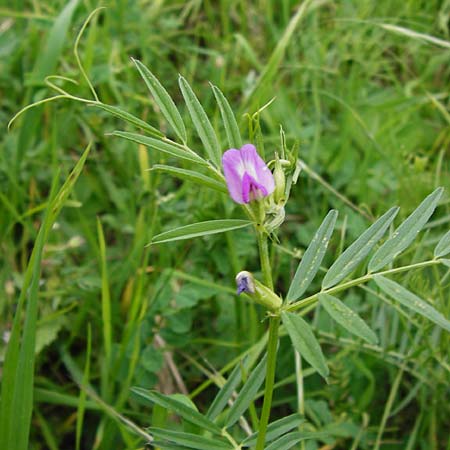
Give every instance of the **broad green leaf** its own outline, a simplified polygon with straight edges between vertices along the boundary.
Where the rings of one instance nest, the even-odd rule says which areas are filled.
[[[193,123],[204,146],[210,160],[218,167],[220,167],[221,161],[221,152],[217,137],[207,115],[192,89],[186,80],[181,75],[179,78],[179,86],[188,109]]]
[[[267,361],[267,357],[265,355],[263,358],[251,373],[239,393],[230,409],[226,422],[226,428],[228,428],[238,421],[241,416],[247,409],[252,401],[254,401],[256,395],[265,378],[265,373]]]
[[[221,429],[215,424],[213,422],[197,411],[188,406],[184,403],[169,396],[164,395],[157,392],[137,387],[130,389],[136,394],[148,401],[155,403],[165,408],[173,411],[187,421],[213,433],[217,434],[221,434]]]
[[[11,333],[6,352],[2,374],[2,384],[0,410],[0,449],[27,450],[28,446],[29,433],[33,406],[33,392],[36,334],[36,330],[38,314],[38,297],[43,249],[51,229],[74,186],[83,168],[91,147],[89,145],[60,189],[56,194],[58,174],[54,177],[49,198],[48,206],[33,249],[25,275],[20,296],[18,300]],[[22,318],[24,322],[22,327]]]
[[[160,131],[139,118],[117,107],[101,103],[92,103],[92,106],[102,109],[114,116],[123,120],[143,130],[156,137],[163,138],[164,134]]]
[[[448,267],[450,267],[450,259],[442,259],[442,261],[441,259],[442,263]]]
[[[230,375],[228,379],[223,386],[219,391],[211,405],[206,415],[210,420],[214,420],[223,410],[226,406],[234,391],[240,382],[241,380],[241,374],[242,368],[240,363],[238,363],[233,370]]]
[[[324,278],[322,285],[322,289],[327,289],[337,284],[350,273],[354,270],[359,263],[365,258],[375,245],[381,238],[394,219],[398,212],[399,207],[394,207],[389,210],[373,224],[354,242],[343,252],[328,270]]]
[[[180,140],[185,144],[187,140],[186,130],[180,114],[172,99],[166,90],[159,81],[153,74],[144,64],[137,60],[132,59],[136,66],[148,88],[165,118],[173,129]]]
[[[239,149],[242,145],[242,140],[237,122],[234,114],[226,98],[217,86],[211,84],[212,89],[220,110],[222,120],[224,124],[228,142],[231,148]]]
[[[338,299],[335,297],[325,293],[318,295],[319,301],[332,318],[344,328],[351,333],[362,338],[363,339],[372,344],[376,344],[378,340],[377,336],[357,314]]]
[[[162,152],[178,158],[202,164],[207,166],[207,162],[199,156],[193,152],[191,152],[182,146],[170,141],[157,139],[135,133],[120,131],[114,131],[111,135],[117,136]]]
[[[329,372],[326,361],[319,344],[307,322],[299,315],[283,311],[281,315],[283,323],[290,337],[292,343],[294,347],[300,354],[323,378],[327,378]]]
[[[376,275],[374,279],[379,288],[385,293],[403,305],[433,322],[446,330],[450,332],[450,321],[446,319],[443,315],[431,306],[431,305],[414,294],[401,285],[391,280],[380,275]]]
[[[287,301],[290,302],[299,298],[307,289],[317,273],[326,251],[331,235],[333,231],[338,214],[337,210],[330,210],[320,226],[304,254],[300,262],[290,286],[287,296]]]
[[[161,165],[155,164],[151,170],[156,170],[165,172],[170,174],[178,178],[188,180],[193,182],[224,193],[228,192],[225,184],[219,181],[214,179],[195,171],[180,168],[166,165]]]
[[[446,255],[450,253],[450,229],[440,240],[436,246],[434,252],[434,254],[435,258],[439,258]]]
[[[253,223],[247,220],[229,219],[225,219],[221,220],[215,220],[200,222],[176,228],[172,230],[161,233],[155,236],[152,241],[151,244],[161,243],[180,240],[189,239],[195,237],[221,233],[249,226]]]
[[[150,427],[148,430],[155,439],[169,441],[179,445],[198,450],[230,450],[234,447],[229,443],[216,437],[214,438],[209,438],[190,433],[169,430],[165,429]]]
[[[266,442],[272,441],[280,436],[284,435],[293,429],[299,426],[304,420],[300,414],[296,413],[275,421],[268,425],[266,435]],[[256,432],[246,438],[241,444],[241,445],[246,447],[253,446],[256,444],[258,433]]]
[[[391,262],[402,252],[408,247],[432,215],[438,203],[444,188],[437,188],[434,192],[427,196],[412,214],[402,223],[388,240],[378,249],[369,262],[369,272],[376,272]]]
[[[299,442],[306,440],[315,439],[323,439],[329,437],[329,435],[325,433],[313,432],[293,432],[286,435],[275,441],[265,448],[265,450],[287,450],[295,446]]]

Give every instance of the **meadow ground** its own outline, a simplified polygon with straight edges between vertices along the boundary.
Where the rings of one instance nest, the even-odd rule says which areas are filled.
[[[217,133],[220,152],[230,148],[227,129],[209,82],[221,89],[237,119],[243,142],[253,142],[268,162],[276,152],[298,153],[303,166],[286,207],[286,219],[272,243],[270,258],[275,291],[285,298],[300,258],[329,209],[340,210],[336,226],[318,274],[304,296],[317,292],[326,269],[366,228],[393,205],[401,206],[394,223],[398,225],[439,185],[445,189],[434,214],[408,248],[388,267],[395,268],[433,260],[433,250],[450,225],[450,2],[446,0],[317,0],[302,2],[291,0],[172,0],[144,1],[10,0],[0,6],[0,246],[0,357],[2,386],[0,441],[19,449],[142,449],[150,435],[158,437],[148,426],[191,433],[184,444],[162,434],[160,448],[196,448],[189,439],[201,432],[202,425],[167,413],[175,408],[140,397],[130,389],[137,386],[193,401],[200,412],[207,412],[221,385],[239,363],[245,373],[263,353],[267,327],[264,308],[235,295],[234,275],[245,268],[261,278],[255,235],[249,227],[214,235],[145,246],[163,231],[202,221],[246,218],[217,179],[194,177],[203,164],[121,138],[117,130],[158,136],[153,128],[137,129],[123,113],[93,104],[96,99],[132,114],[178,142],[184,131],[168,120],[163,104],[152,96],[131,58],[143,61],[171,95],[183,121],[188,145],[203,157]],[[318,374],[317,364],[304,360],[301,371],[284,330],[279,344],[271,421],[299,412],[307,420],[299,425],[300,433],[321,433],[295,445],[301,450],[328,449],[449,449],[449,333],[389,296],[373,280],[343,292],[339,298],[359,314],[377,335],[378,343],[368,344],[334,322],[321,305],[304,315],[321,345],[330,371],[327,384]],[[450,314],[449,267],[431,263],[392,277],[448,318]],[[179,87],[179,73],[190,83],[213,126],[199,139],[197,125]],[[248,401],[245,419],[229,429],[230,439],[240,441],[248,431],[258,429],[264,385]],[[61,98],[24,111],[7,130],[8,121],[23,107],[55,95]],[[353,278],[366,275],[367,261],[356,266]],[[78,34],[89,15],[99,6],[107,7],[94,13],[82,34]],[[198,448],[213,448],[199,440]]]

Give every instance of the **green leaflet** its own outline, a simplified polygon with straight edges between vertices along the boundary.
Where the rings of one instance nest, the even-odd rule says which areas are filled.
[[[291,415],[287,416],[275,421],[268,425],[266,435],[265,441],[268,442],[272,441],[283,435],[284,435],[304,422],[303,418],[300,414],[296,413]],[[250,447],[255,445],[257,441],[258,434],[259,433],[255,432],[242,441],[241,445],[243,446]]]
[[[292,281],[287,296],[287,301],[290,302],[299,298],[307,289],[317,273],[326,251],[338,214],[337,210],[330,210],[314,236],[303,256]]]
[[[237,122],[234,114],[226,98],[223,94],[218,87],[211,84],[212,89],[220,110],[221,115],[230,148],[240,149],[242,145],[242,140]]]
[[[450,332],[450,321],[446,319],[443,315],[426,302],[399,284],[391,280],[380,275],[376,275],[374,279],[379,288],[385,293],[403,305],[426,318],[430,320],[444,329]]]
[[[219,181],[195,171],[180,168],[172,166],[155,164],[151,170],[156,170],[171,174],[176,177],[187,180],[224,193],[228,192],[225,184]]]
[[[189,239],[195,237],[221,233],[245,227],[250,225],[253,223],[247,220],[227,219],[215,220],[200,222],[176,228],[172,230],[161,233],[155,236],[152,241],[151,244],[161,243],[180,240]]]
[[[327,433],[309,432],[293,432],[286,435],[275,441],[271,445],[267,446],[265,450],[287,450],[291,448],[299,442],[304,440],[315,439],[323,439],[328,437]]]
[[[319,344],[307,322],[299,315],[283,311],[281,315],[283,323],[287,330],[294,347],[300,354],[323,378],[327,378],[329,371],[326,361]]]
[[[216,424],[197,411],[188,406],[184,403],[169,396],[163,395],[158,392],[136,387],[131,389],[133,392],[142,398],[153,403],[155,403],[167,409],[172,410],[187,421],[215,434],[221,434],[221,429]]]
[[[450,252],[450,229],[440,240],[436,246],[434,252],[434,254],[435,258],[439,258],[446,255]]]
[[[214,438],[209,438],[194,434],[151,427],[147,430],[152,434],[154,438],[159,439],[166,440],[179,445],[198,450],[230,450],[234,448],[229,443],[216,437]]]
[[[134,62],[143,79],[155,100],[163,115],[178,137],[183,143],[187,142],[186,130],[181,116],[172,99],[166,90],[159,81],[153,74],[144,64],[137,60],[133,59]]]
[[[322,289],[327,289],[337,284],[357,267],[357,266],[368,254],[383,235],[392,222],[399,211],[399,207],[394,207],[390,209],[374,223],[354,242],[343,252],[328,270],[324,278],[322,285]]]
[[[344,328],[351,333],[363,339],[371,344],[376,344],[378,340],[377,336],[357,314],[338,299],[335,297],[325,293],[323,293],[318,295],[319,301],[332,318]]]
[[[217,137],[207,115],[196,96],[189,84],[181,75],[179,78],[179,86],[188,109],[193,123],[204,146],[210,160],[219,168],[221,164],[221,152]]]
[[[416,209],[397,229],[393,234],[377,251],[370,260],[368,268],[370,272],[376,272],[391,262],[404,250],[408,247],[432,215],[438,203],[444,189],[440,187],[426,197]]]
[[[241,380],[241,374],[242,368],[239,362],[230,374],[228,379],[223,386],[219,391],[211,405],[206,415],[210,420],[214,420],[223,410],[226,406],[228,401]]]
[[[156,137],[163,138],[164,134],[160,131],[139,118],[115,106],[111,106],[106,104],[100,103],[92,103],[91,105],[98,108],[102,109],[106,111],[112,115],[125,121],[143,130]]]
[[[232,426],[241,416],[247,409],[252,401],[253,401],[258,390],[262,384],[265,378],[265,373],[267,361],[267,356],[264,357],[251,373],[247,379],[230,409],[226,422],[226,428]]]
[[[114,131],[111,135],[117,136],[162,152],[178,158],[202,164],[207,166],[207,162],[202,158],[193,152],[188,151],[187,149],[173,142],[166,140],[161,140],[135,133],[120,131]]]

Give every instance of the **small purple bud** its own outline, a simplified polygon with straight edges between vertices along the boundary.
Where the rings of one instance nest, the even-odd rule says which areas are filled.
[[[251,144],[245,144],[240,150],[234,149],[230,149],[224,152],[222,160],[225,178],[230,195],[234,201],[240,204],[245,204],[269,195],[274,191],[275,187],[274,177],[264,161],[258,154],[255,147]]]
[[[237,274],[236,278],[237,290],[237,294],[239,295],[243,292],[245,292],[249,294],[254,294],[255,292],[255,286],[253,277],[251,273],[247,271],[242,271]]]

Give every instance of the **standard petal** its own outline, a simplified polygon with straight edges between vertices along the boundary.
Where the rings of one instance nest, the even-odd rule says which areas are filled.
[[[266,191],[264,195],[268,195],[272,193],[275,189],[275,185],[274,178],[272,173],[262,158],[258,154],[255,147],[251,144],[245,144],[241,149],[241,156],[245,167],[245,171],[249,173],[259,185],[263,185]]]
[[[222,161],[225,178],[230,195],[234,201],[240,204],[246,203],[243,198],[242,193],[243,192],[242,185],[242,179],[244,172],[243,163],[240,150],[235,149],[230,149],[223,153]]]

